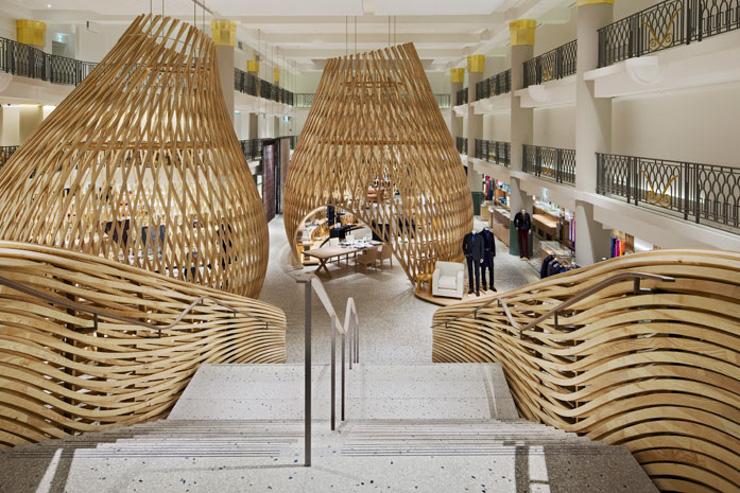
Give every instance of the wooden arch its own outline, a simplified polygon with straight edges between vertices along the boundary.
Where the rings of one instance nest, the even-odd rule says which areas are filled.
[[[390,244],[399,263],[411,281],[432,273],[436,260],[460,260],[462,238],[472,228],[472,202],[463,167],[449,131],[444,122],[413,44],[405,44],[381,50],[329,60],[325,69],[291,164],[285,191],[285,226],[288,239],[293,239],[303,217],[313,209],[330,204],[351,212]],[[368,196],[369,187],[376,187],[378,193]]]
[[[620,444],[628,448],[660,490],[675,492],[716,491],[737,491],[740,486],[740,368],[740,253],[734,252],[687,250],[661,250],[618,258],[562,274],[498,296],[493,300],[467,302],[442,308],[435,313],[433,325],[433,362],[501,362],[520,413],[527,418],[611,444]],[[579,293],[622,273],[636,272],[669,276],[674,282],[642,281],[637,293],[633,279],[624,279],[571,305],[556,318],[549,316],[529,329],[519,330],[509,322],[509,314],[520,329]]]
[[[68,96],[0,171],[0,239],[47,245],[98,255],[173,277],[251,297],[258,295],[265,276],[268,257],[268,237],[264,210],[232,126],[218,79],[214,44],[203,32],[188,24],[167,17],[142,15],[136,18],[109,53],[84,81]]]

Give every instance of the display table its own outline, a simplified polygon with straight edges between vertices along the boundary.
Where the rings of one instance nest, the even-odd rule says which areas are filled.
[[[321,269],[325,270],[328,276],[332,276],[326,264],[333,259],[339,261],[342,257],[346,257],[349,261],[349,255],[356,254],[370,248],[375,248],[383,243],[379,242],[371,242],[359,241],[357,242],[351,242],[338,246],[325,246],[309,250],[303,252],[303,256],[311,257],[317,259],[319,264],[314,272],[318,274]]]
[[[540,253],[541,257],[543,258],[549,255],[553,255],[559,258],[568,258],[572,257],[572,251],[562,246],[559,242],[555,241],[542,241],[539,243]]]
[[[540,231],[541,235],[547,237],[548,239],[556,237],[557,235],[558,220],[550,215],[544,214],[535,214],[532,216],[535,228]]]

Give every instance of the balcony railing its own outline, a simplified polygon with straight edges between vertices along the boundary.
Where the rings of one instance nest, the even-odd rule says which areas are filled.
[[[235,90],[242,93],[267,99],[292,106],[294,103],[294,94],[291,92],[278,86],[263,80],[252,74],[235,68]]]
[[[315,94],[311,93],[296,93],[295,96],[295,108],[309,108],[313,105],[314,99]]]
[[[688,162],[608,154],[597,154],[597,193],[604,195],[622,197],[629,203],[650,208],[661,208],[698,223],[706,223],[719,228],[737,231],[740,226],[740,168]]]
[[[468,103],[468,88],[464,88],[456,92],[456,106],[462,105]]]
[[[505,142],[475,139],[475,158],[484,160],[495,163],[509,168],[510,162],[510,142]]]
[[[575,185],[575,150],[525,144],[523,147],[523,171],[530,174],[557,182],[571,185]]]
[[[476,101],[482,99],[507,93],[511,91],[511,70],[509,69],[492,76],[476,84]]]
[[[258,96],[258,78],[252,74],[235,68],[235,90],[242,93],[254,96]]]
[[[253,160],[257,160],[261,159],[262,155],[263,145],[263,139],[250,139],[248,140],[241,140],[240,143],[244,156],[247,161]]]
[[[450,95],[448,94],[434,94],[436,101],[439,108],[444,109],[450,108]]]
[[[92,70],[97,64],[61,56],[48,54],[35,47],[5,38],[0,38],[0,70],[14,75],[50,82],[55,84],[78,85]]]
[[[0,146],[0,168],[5,165],[6,162],[10,159],[13,154],[20,146]]]
[[[309,108],[313,105],[314,101],[315,93],[297,93],[294,95],[295,99],[295,108]],[[450,103],[451,98],[449,94],[434,94],[435,99],[439,108],[444,109],[450,108]]]
[[[524,87],[537,84],[541,84],[548,81],[564,78],[576,73],[577,47],[577,40],[572,41],[540,55],[529,60],[524,63]]]
[[[699,41],[705,38],[740,28],[740,0],[666,0],[599,29],[599,67],[607,66],[629,58],[637,57],[683,44]]]
[[[463,137],[456,137],[456,145],[457,151],[461,154],[467,155],[468,149],[468,139]]]

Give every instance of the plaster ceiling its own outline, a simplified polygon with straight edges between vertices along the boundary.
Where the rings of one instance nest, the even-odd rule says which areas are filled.
[[[268,58],[275,54],[302,70],[320,70],[326,58],[343,55],[354,50],[363,51],[385,47],[391,42],[414,42],[427,68],[431,70],[444,70],[460,64],[468,53],[492,53],[508,40],[507,20],[525,16],[536,17],[568,5],[568,0],[266,0],[196,0],[201,5],[195,7],[199,23],[205,3],[206,19],[214,17],[234,19],[239,23],[238,39],[246,45],[256,48]],[[193,20],[194,6],[191,0],[58,0],[0,0],[7,6],[16,6],[49,23],[69,24],[88,22],[127,24],[134,15],[145,12],[161,13],[163,5],[165,14]]]

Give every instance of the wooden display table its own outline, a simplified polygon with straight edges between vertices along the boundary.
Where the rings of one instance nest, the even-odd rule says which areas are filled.
[[[502,207],[495,207],[491,219],[490,226],[496,237],[508,247],[510,242],[509,239],[510,232],[509,234],[510,227],[511,215],[510,211]]]
[[[326,264],[334,259],[340,260],[344,256],[349,262],[349,256],[363,251],[370,248],[376,248],[383,243],[377,242],[371,244],[363,245],[327,246],[304,251],[302,255],[317,259],[319,263],[318,267],[313,271],[317,274],[323,269],[331,278],[331,274]]]
[[[550,215],[544,214],[535,214],[532,216],[535,228],[540,230],[541,232],[546,233],[542,236],[549,238],[547,239],[556,237],[557,233],[558,220]]]

